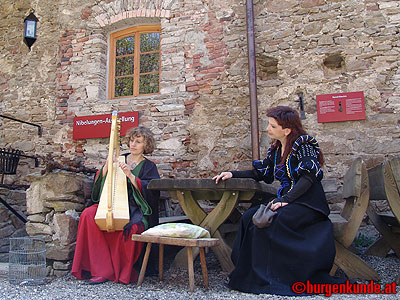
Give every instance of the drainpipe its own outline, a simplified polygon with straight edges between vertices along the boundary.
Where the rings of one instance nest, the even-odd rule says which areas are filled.
[[[246,0],[246,7],[247,15],[246,13],[247,33],[248,55],[248,67],[249,81],[250,103],[250,111],[251,133],[252,157],[253,160],[258,160],[260,156],[259,145],[258,115],[257,94],[256,71],[255,48],[254,25],[253,0]]]

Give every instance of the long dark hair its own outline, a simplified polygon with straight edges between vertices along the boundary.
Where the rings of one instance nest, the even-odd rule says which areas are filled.
[[[287,158],[292,148],[293,144],[299,136],[308,134],[304,129],[297,111],[289,107],[285,106],[277,106],[267,110],[267,117],[274,118],[277,122],[283,129],[287,128],[291,129],[291,133],[287,137],[287,141],[286,146],[281,157],[281,164],[283,164]],[[270,148],[275,149],[282,145],[279,140],[273,140]],[[318,156],[318,160],[321,166],[324,164],[324,160],[323,155],[321,150]]]

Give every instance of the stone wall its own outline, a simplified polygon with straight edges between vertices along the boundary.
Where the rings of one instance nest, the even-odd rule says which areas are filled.
[[[26,224],[26,231],[28,235],[33,236],[38,235],[45,236],[46,246],[46,256],[49,275],[62,275],[70,270],[75,247],[79,216],[90,200],[90,196],[93,179],[84,175],[63,171],[57,171],[43,175],[39,173],[29,175],[29,179],[31,184],[26,193],[26,197],[28,220]]]
[[[67,162],[77,158],[88,166],[98,167],[105,159],[108,140],[104,139],[72,140],[72,121],[74,116],[107,113],[114,109],[140,112],[140,124],[152,128],[158,142],[158,149],[151,158],[157,162],[163,175],[168,177],[209,176],[218,171],[248,167],[251,158],[247,64],[246,23],[246,10],[244,1],[197,0],[185,1],[174,0],[160,1],[72,1],[59,0],[50,4],[46,1],[5,1],[1,3],[2,20],[0,27],[4,33],[0,42],[0,95],[2,112],[43,126],[43,137],[35,136],[35,128],[2,119],[1,143],[34,154],[51,154],[61,161]],[[265,112],[268,107],[280,104],[298,107],[297,92],[303,92],[306,112],[305,128],[318,138],[326,155],[326,175],[340,180],[353,159],[360,155],[372,166],[400,152],[398,114],[400,109],[399,90],[399,40],[400,4],[396,1],[327,1],[323,0],[291,1],[254,1],[260,139],[262,156],[269,142],[266,132]],[[160,24],[162,31],[162,66],[160,94],[120,100],[107,100],[107,73],[108,37],[110,33],[123,28],[142,24]],[[367,119],[363,121],[318,124],[315,97],[319,94],[364,90],[366,105]],[[30,7],[34,8],[39,19],[38,39],[29,53],[20,36],[23,30],[22,20]],[[19,180],[34,167],[26,162],[26,168],[21,170]]]

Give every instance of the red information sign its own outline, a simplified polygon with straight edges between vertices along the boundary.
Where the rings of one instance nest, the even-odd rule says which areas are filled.
[[[111,112],[110,114],[76,117],[74,118],[73,129],[73,139],[79,139],[102,138],[109,137],[111,128]],[[121,128],[120,129],[120,136],[125,136],[127,130],[133,127],[137,127],[139,118],[137,110],[132,112],[126,112],[118,113],[118,118],[120,121]]]
[[[335,122],[355,120],[363,120],[366,118],[365,111],[364,96],[363,92],[351,92],[347,93],[316,95],[317,107],[318,122],[322,123],[327,122]]]

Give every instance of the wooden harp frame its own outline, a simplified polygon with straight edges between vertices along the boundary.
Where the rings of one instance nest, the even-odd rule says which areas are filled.
[[[95,221],[100,230],[105,230],[108,232],[112,232],[118,230],[123,230],[123,228],[129,221],[129,208],[126,176],[119,166],[119,162],[125,163],[125,157],[119,155],[120,135],[119,136],[120,122],[118,119],[118,112],[113,110],[112,115],[110,136],[109,149],[107,163],[107,171],[106,178],[100,198],[99,205],[95,217]]]

